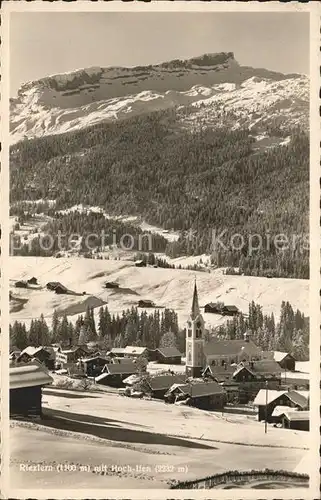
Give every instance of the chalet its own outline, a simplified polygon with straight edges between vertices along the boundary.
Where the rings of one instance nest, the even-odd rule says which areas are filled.
[[[52,383],[53,379],[39,363],[35,362],[34,363],[20,364],[13,366],[9,368],[10,405],[10,418],[19,418],[42,417],[42,387]]]
[[[152,397],[159,399],[163,399],[168,390],[175,384],[184,384],[186,381],[186,374],[165,374],[161,375],[155,376],[146,381],[148,386],[149,386]]]
[[[142,260],[138,260],[136,261],[135,262],[135,266],[138,267],[146,267],[146,262]]]
[[[166,364],[170,364],[181,365],[181,361],[182,355],[176,347],[164,347],[162,348],[158,348],[153,351],[150,351],[150,355],[149,353],[150,358],[158,362],[159,363]]]
[[[59,282],[48,282],[46,286],[48,290],[53,291],[58,294],[66,294],[68,293],[68,289],[63,285]]]
[[[37,278],[35,277],[33,277],[29,279],[26,281],[30,284],[34,285],[38,285]]]
[[[105,284],[105,288],[110,289],[112,289],[119,288],[119,284],[115,282],[106,282]]]
[[[186,404],[203,409],[209,410],[210,409],[214,409],[218,410],[224,408],[226,401],[226,392],[217,382],[213,381],[211,382],[198,382],[183,384],[175,384],[165,395],[165,399],[169,402],[186,401]]]
[[[155,307],[155,303],[153,301],[149,300],[139,300],[138,305],[138,307],[143,308],[151,308]]]
[[[126,346],[124,349],[124,356],[132,358],[145,357],[147,358],[148,356],[148,351],[147,347],[131,346]]]
[[[137,369],[136,364],[132,362],[133,363],[111,364],[106,364],[104,367],[104,371],[99,375],[95,377],[95,383],[109,386],[118,387],[124,387],[124,380],[130,376],[137,373]]]
[[[204,353],[206,361],[206,365],[215,365],[217,364],[223,366],[226,364],[230,365],[234,363],[238,363],[242,361],[258,360],[263,358],[263,353],[252,341],[246,333],[243,340],[224,340],[216,339],[204,344]]]
[[[207,366],[204,370],[202,374],[203,378],[209,378],[219,383],[223,383],[232,380],[234,374],[238,368],[236,364],[231,365],[225,364],[223,366],[219,364],[213,365],[213,364]]]
[[[107,357],[108,361],[107,365],[108,364],[110,363],[115,364],[124,364],[129,363],[130,365],[133,361],[132,358],[128,357],[111,357],[110,359],[108,358]]]
[[[239,314],[239,310],[236,306],[232,305],[224,305],[222,309],[222,313],[220,314],[227,316],[235,316]]]
[[[273,351],[273,358],[280,366],[282,368],[289,371],[295,371],[295,365],[296,361],[294,357],[289,353],[277,351]]]
[[[222,312],[223,304],[210,302],[212,303],[209,303],[204,306],[204,311],[205,313],[222,314]]]
[[[27,281],[19,280],[21,281],[17,281],[15,284],[15,287],[18,288],[28,288],[28,283]]]
[[[29,346],[23,350],[17,358],[17,362],[22,363],[27,363],[34,359],[35,359],[42,363],[50,369],[53,369],[54,363],[54,359],[52,354],[49,350],[44,347],[37,347]]]
[[[309,411],[294,411],[289,410],[284,412],[282,416],[282,424],[284,428],[299,430],[305,431],[309,431],[310,426],[310,422]]]
[[[273,412],[277,406],[286,406],[290,408],[297,408],[301,410],[306,410],[309,405],[309,398],[307,392],[290,390],[286,391],[269,390],[261,389],[258,393],[254,400],[253,405],[258,407],[258,419],[259,421],[267,419],[268,422],[274,422],[279,419],[275,416],[273,418]]]
[[[79,361],[79,365],[86,375],[91,377],[95,377],[100,374],[101,374],[102,369],[106,364],[108,367],[106,358],[98,357],[94,357],[90,358],[83,358]]]
[[[57,351],[56,352],[56,365],[60,366],[61,367],[65,365],[66,364],[72,363],[76,363],[77,361],[83,357],[88,355],[88,351],[81,347],[75,347],[75,348],[63,350],[61,349]]]

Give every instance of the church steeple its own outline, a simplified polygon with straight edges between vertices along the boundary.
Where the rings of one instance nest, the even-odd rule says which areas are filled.
[[[191,312],[191,318],[194,319],[198,316],[200,315],[200,311],[198,299],[198,294],[196,282],[196,278],[195,280],[194,289],[192,305]]]
[[[189,319],[187,320],[186,337],[186,375],[189,377],[200,377],[204,366],[204,354],[203,350],[204,340],[204,321],[200,311],[196,281],[195,278],[193,297],[191,310]]]

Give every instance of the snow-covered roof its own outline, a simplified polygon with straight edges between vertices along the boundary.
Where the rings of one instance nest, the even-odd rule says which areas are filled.
[[[274,360],[277,362],[281,362],[285,357],[289,355],[289,353],[285,352],[278,351],[274,351],[273,354]]]
[[[29,363],[27,364],[20,364],[13,366],[9,367],[9,381],[10,389],[19,389],[29,387],[33,387],[46,385],[52,383],[53,379],[39,363]]]

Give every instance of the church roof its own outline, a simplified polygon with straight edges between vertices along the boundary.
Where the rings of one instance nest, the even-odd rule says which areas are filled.
[[[192,319],[195,319],[200,313],[199,303],[198,300],[198,295],[196,281],[195,279],[194,291],[193,294],[193,298],[191,311],[191,315]]]
[[[216,340],[216,339],[204,344],[204,352],[206,356],[211,355],[236,355],[241,354],[242,350],[253,356],[261,354],[261,350],[251,341],[239,340]]]

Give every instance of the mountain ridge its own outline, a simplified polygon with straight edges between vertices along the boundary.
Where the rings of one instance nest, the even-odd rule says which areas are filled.
[[[263,114],[269,114],[266,108],[266,99],[273,104],[281,100],[284,109],[280,121],[285,120],[287,126],[307,126],[307,121],[300,117],[307,116],[308,98],[308,77],[295,74],[285,75],[281,73],[239,65],[232,52],[214,54],[206,54],[186,60],[175,60],[154,65],[131,67],[111,67],[107,68],[93,67],[63,74],[50,76],[25,84],[19,89],[18,96],[10,100],[11,116],[11,137],[13,144],[24,138],[29,139],[46,135],[64,133],[105,121],[111,121],[131,115],[179,106],[187,106],[199,102],[210,109],[217,107],[219,100],[221,108],[227,107],[229,111],[243,108],[245,115],[253,112],[260,107]],[[261,118],[256,115],[246,126]]]

